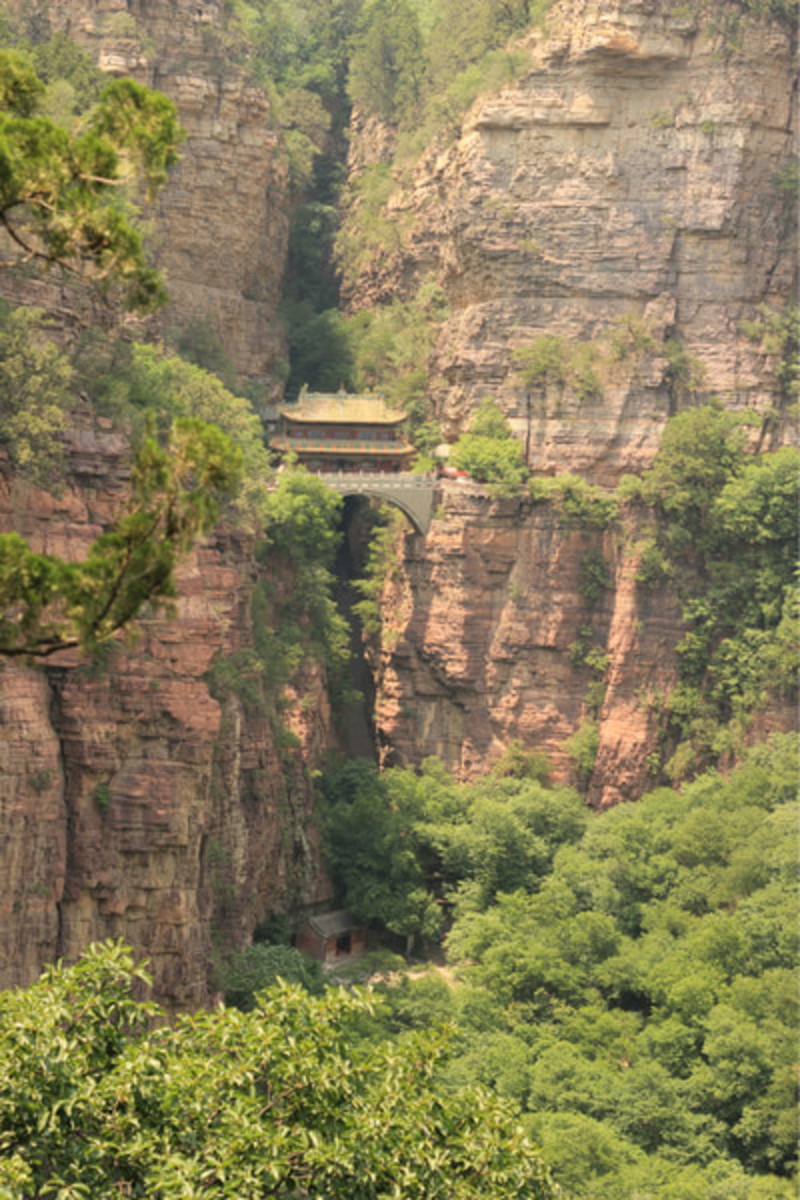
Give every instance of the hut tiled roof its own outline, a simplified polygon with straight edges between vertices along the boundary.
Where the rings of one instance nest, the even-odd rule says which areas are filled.
[[[350,912],[346,910],[338,910],[332,912],[310,915],[307,920],[312,929],[320,936],[324,938],[337,937],[358,928],[358,924]]]

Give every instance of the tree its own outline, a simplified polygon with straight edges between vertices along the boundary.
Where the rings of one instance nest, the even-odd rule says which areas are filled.
[[[261,527],[266,503],[265,485],[273,473],[270,457],[264,443],[263,425],[248,400],[231,392],[214,373],[174,355],[165,354],[162,348],[134,343],[116,349],[114,368],[99,383],[101,399],[112,409],[132,418],[134,426],[142,421],[142,412],[155,417],[157,430],[163,436],[167,435],[172,421],[178,418],[193,418],[216,425],[242,454],[242,480],[235,501],[239,517]]]
[[[64,412],[73,371],[67,355],[42,337],[42,314],[40,310],[13,310],[0,328],[0,444],[4,445],[14,469],[37,484],[53,486],[63,470],[62,436],[66,425]]]
[[[0,225],[5,232],[6,266],[59,267],[91,283],[105,297],[117,288],[127,309],[148,312],[166,298],[159,276],[147,263],[142,239],[125,188],[131,183],[152,198],[164,184],[183,135],[172,102],[127,78],[110,82],[88,113],[68,130],[39,111],[45,87],[24,55],[3,49],[0,53]],[[86,560],[68,563],[52,555],[36,554],[18,534],[0,534],[0,655],[45,657],[64,649],[96,650],[135,618],[147,602],[161,609],[175,596],[174,570],[179,558],[215,518],[219,499],[233,491],[241,474],[242,452],[216,427],[193,419],[176,419],[163,446],[150,435],[143,440],[134,459],[132,495],[124,512],[90,547]],[[55,348],[36,344],[34,315],[12,314],[0,343],[3,438],[13,465],[43,484],[60,460],[65,398],[71,375],[70,363]]]
[[[257,943],[249,946],[233,956],[231,960],[219,973],[219,982],[227,1004],[243,1011],[251,1011],[256,1005],[256,994],[282,980],[302,987],[312,994],[322,993],[325,978],[321,964],[290,945]]]
[[[490,483],[498,496],[513,495],[528,476],[522,445],[514,436],[502,412],[494,401],[486,399],[471,424],[468,432],[461,437],[453,449],[451,458],[454,465],[468,471],[477,481]]]
[[[66,129],[38,111],[45,89],[28,60],[16,51],[4,50],[0,52],[0,224],[5,232],[5,266],[32,264],[41,268],[59,267],[93,284],[105,297],[118,288],[128,311],[148,312],[162,304],[167,297],[157,272],[147,264],[143,238],[133,221],[133,205],[124,193],[128,183],[141,184],[150,200],[164,184],[183,135],[171,100],[129,79],[113,80],[102,92],[98,101],[73,131]]]
[[[125,946],[109,943],[89,948],[75,967],[51,966],[31,989],[0,995],[0,1196],[158,1196],[162,1200],[279,1197],[313,1200],[373,1200],[394,1195],[409,1200],[549,1200],[553,1193],[547,1173],[504,1102],[471,1088],[454,1097],[437,1090],[432,1072],[444,1049],[440,1034],[348,1052],[348,1025],[371,1006],[367,996],[329,989],[319,998],[287,984],[261,993],[252,1013],[223,1009],[181,1017],[169,1025],[154,1005],[134,1000],[132,987],[148,981]]]
[[[216,427],[193,419],[176,420],[165,447],[151,437],[144,438],[134,460],[132,494],[125,511],[110,528],[93,542],[84,561],[66,562],[54,556],[34,553],[17,533],[0,535],[0,655],[46,657],[64,649],[96,650],[132,621],[147,603],[162,609],[175,595],[175,566],[197,536],[208,529],[216,517],[219,498],[231,492],[239,477],[241,454]]]
[[[408,791],[404,797],[412,803],[401,805],[395,802],[391,788],[370,763],[363,760],[345,763],[323,776],[321,783],[322,799],[321,812],[327,865],[335,880],[343,887],[347,906],[360,921],[379,921],[389,930],[407,938],[412,944],[415,935],[434,936],[441,923],[441,914],[432,896],[427,892],[414,834],[414,822],[418,812]]]
[[[361,26],[353,40],[353,51],[350,64],[349,91],[354,102],[365,110],[387,121],[401,122],[413,116],[421,96],[423,49],[417,18],[413,7],[405,0],[372,0],[364,9]]]
[[[708,536],[708,518],[715,499],[728,482],[740,474],[744,464],[744,437],[740,419],[718,407],[707,405],[680,412],[668,422],[652,466],[643,477],[643,495],[668,521],[668,537],[680,547]]]

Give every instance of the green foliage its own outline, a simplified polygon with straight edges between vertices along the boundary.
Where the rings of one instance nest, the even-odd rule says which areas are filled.
[[[316,313],[309,301],[283,303],[281,313],[287,324],[290,355],[290,368],[285,390],[287,399],[296,398],[304,386],[323,392],[337,392],[340,388],[351,389],[354,385],[354,357],[348,322],[336,308],[329,308]]]
[[[330,990],[320,998],[286,985],[261,993],[252,1013],[228,1009],[182,1016],[169,1025],[155,1006],[133,1000],[132,982],[146,977],[125,948],[112,944],[89,948],[75,967],[50,967],[35,986],[0,997],[0,1188],[4,1195],[94,1196],[124,1194],[176,1200],[185,1197],[304,1195],[309,1198],[404,1196],[546,1200],[553,1192],[538,1156],[516,1126],[508,1104],[473,1089],[449,1097],[434,1086],[433,1071],[442,1053],[442,1037],[415,1035],[405,1043],[348,1054],[347,1032],[371,1007],[366,997]]]
[[[296,567],[319,566],[331,570],[340,540],[340,534],[337,527],[342,498],[328,488],[319,478],[302,468],[283,469],[279,475],[276,486],[269,496],[267,515],[267,534],[272,545],[288,556]]]
[[[703,364],[697,357],[690,354],[677,338],[668,338],[664,343],[663,351],[668,363],[667,381],[674,400],[680,403],[685,403],[697,394],[701,387],[705,378],[705,370]]]
[[[452,449],[450,461],[457,467],[467,471],[475,480],[491,484],[493,493],[499,496],[509,496],[516,493],[527,477],[528,473],[524,460],[524,448],[513,435],[506,419],[496,403],[490,399],[485,399],[473,420],[468,432],[461,437]]]
[[[751,457],[745,453],[740,420],[714,407],[703,407],[683,412],[669,422],[654,464],[638,482],[638,495],[650,503],[661,518],[656,540],[646,545],[639,571],[640,581],[653,584],[669,576],[681,599],[685,632],[677,648],[680,661],[681,686],[668,697],[665,734],[673,750],[667,769],[677,779],[736,747],[753,712],[763,705],[770,690],[790,695],[794,685],[791,666],[796,653],[797,624],[794,582],[796,567],[795,529],[798,500],[798,456],[790,447]]]
[[[396,300],[389,304],[360,312],[348,319],[347,326],[356,365],[356,384],[363,389],[379,388],[390,403],[408,413],[410,433],[416,444],[428,437],[431,429],[425,398],[426,376],[426,362],[434,346],[438,328],[449,312],[447,299],[432,277],[422,280],[415,295],[407,301]]]
[[[517,348],[514,353],[513,360],[519,371],[520,377],[525,386],[544,394],[552,388],[563,389],[569,387],[576,392],[580,400],[587,402],[602,396],[602,384],[599,372],[600,350],[593,344],[545,334],[537,337],[532,342]]]
[[[800,306],[790,302],[784,309],[775,311],[764,304],[760,307],[757,318],[751,322],[742,322],[742,329],[748,338],[759,345],[760,350],[772,364],[772,372],[779,396],[786,401],[796,402],[800,380]]]
[[[67,563],[53,556],[33,553],[17,534],[0,535],[0,654],[44,657],[73,646],[91,653],[130,623],[147,603],[156,610],[166,607],[175,594],[174,570],[197,536],[213,525],[219,499],[235,489],[241,467],[241,455],[218,429],[189,418],[174,422],[167,444],[162,447],[152,436],[143,440],[134,460],[132,494],[124,513],[90,547],[85,560]]]
[[[411,121],[416,113],[422,86],[422,41],[414,7],[406,0],[367,0],[353,42],[349,78],[349,92],[355,104],[366,112],[374,114],[387,121]]]
[[[397,185],[388,163],[374,163],[364,168],[353,181],[345,198],[349,213],[335,240],[335,250],[337,261],[345,272],[355,275],[377,258],[392,254],[402,246],[403,224],[396,214],[388,214],[385,210],[386,203]],[[356,318],[369,319],[366,315],[356,314]]]
[[[301,467],[280,471],[276,487],[268,494],[265,509],[265,536],[258,555],[262,560],[270,546],[292,567],[292,587],[290,592],[275,591],[271,597],[264,586],[255,592],[253,600],[253,618],[256,648],[267,677],[281,681],[291,680],[310,652],[320,655],[333,681],[341,675],[349,659],[349,627],[337,609],[333,596],[333,566],[341,535],[338,526],[342,499],[315,476]]]
[[[729,479],[740,471],[744,462],[744,437],[737,417],[717,407],[704,406],[680,412],[668,422],[652,467],[642,478],[643,497],[667,519],[669,539],[674,543],[687,544],[702,536],[710,507],[717,493]]]
[[[547,871],[558,843],[577,840],[585,823],[580,802],[565,790],[549,792],[541,782],[542,756],[526,754],[512,746],[508,756],[500,760],[488,778],[464,789],[454,784],[435,760],[424,763],[421,776],[410,770],[393,769],[380,775],[367,763],[349,763],[322,777],[326,857],[330,873],[344,888],[348,907],[364,920],[376,919],[397,933],[420,933],[430,938],[442,925],[442,906],[457,897],[460,908],[483,912],[500,892],[538,886],[539,876]]]
[[[492,776],[499,779],[509,777],[517,779],[532,779],[543,784],[548,784],[552,767],[548,757],[540,751],[527,751],[520,740],[514,740],[509,743],[492,767]]]
[[[57,123],[69,128],[76,117],[91,108],[97,101],[108,79],[107,75],[96,67],[91,56],[84,51],[63,32],[57,32],[46,41],[30,46],[23,44],[17,48],[27,50],[37,76],[45,85],[41,106],[43,113]]]
[[[220,336],[212,321],[206,318],[185,320],[171,332],[170,341],[177,351],[180,358],[217,376],[229,390],[232,388],[235,375],[232,363],[224,347]]]
[[[413,833],[430,888],[441,889],[454,920],[446,942],[448,985],[429,975],[384,983],[379,989],[388,1007],[368,1031],[367,1044],[443,1019],[457,1022],[456,1053],[441,1074],[454,1093],[479,1081],[523,1105],[527,1127],[545,1147],[559,1181],[571,1195],[619,1200],[638,1195],[680,1200],[719,1200],[720,1196],[789,1200],[794,1189],[796,1079],[792,1082],[798,998],[792,977],[795,947],[797,745],[791,735],[754,749],[728,778],[710,772],[678,792],[662,788],[637,803],[591,814],[569,792],[549,792],[528,780],[488,778],[470,786],[452,784],[434,762],[422,774],[388,772],[397,806],[415,813]]]
[[[241,485],[232,500],[234,510],[241,520],[251,524],[263,518],[265,487],[273,474],[269,455],[264,444],[262,425],[249,400],[231,393],[215,375],[177,356],[165,354],[162,348],[132,343],[116,350],[112,364],[92,384],[98,408],[141,424],[144,414],[156,412],[157,426],[163,430],[175,419],[189,418],[215,424],[230,440],[242,457]]]
[[[11,464],[19,474],[39,485],[57,486],[63,470],[63,437],[72,369],[67,356],[43,336],[43,314],[37,309],[10,311],[0,327],[0,442],[8,454]]]
[[[648,322],[636,313],[625,313],[616,319],[612,324],[609,336],[610,353],[617,362],[640,358],[655,351],[658,345]]]
[[[47,267],[58,265],[88,280],[103,293],[120,292],[127,309],[147,312],[164,301],[165,294],[157,273],[147,265],[143,241],[121,187],[129,177],[139,177],[151,200],[165,182],[182,136],[171,100],[128,79],[118,79],[107,85],[77,130],[70,132],[36,111],[45,90],[27,59],[15,51],[0,51],[0,218],[14,246],[14,263]]]
[[[784,26],[787,33],[790,37],[796,29],[796,12],[792,0],[735,0],[731,4],[710,10],[709,28],[711,33],[722,45],[726,54],[733,54],[741,51],[744,23],[748,21],[759,20],[772,21]]]
[[[651,538],[644,541],[640,548],[639,563],[636,573],[636,581],[644,587],[653,588],[663,583],[672,574],[672,568],[668,559],[658,546],[655,540]]]
[[[323,991],[324,977],[321,964],[291,946],[260,943],[248,947],[233,956],[219,973],[219,985],[224,995],[225,1003],[244,1012],[251,1012],[257,1005],[257,994],[281,981],[299,986],[311,994],[319,995]]]
[[[578,523],[593,528],[606,529],[618,515],[618,506],[616,497],[599,487],[589,484],[579,476],[563,473],[553,477],[534,476],[530,481],[529,490],[534,503],[548,502],[553,504],[565,521]]]
[[[362,598],[354,604],[354,609],[361,623],[363,633],[369,639],[379,638],[382,625],[381,621],[380,596],[393,570],[397,566],[398,533],[405,523],[404,517],[396,510],[383,506],[375,518],[362,577],[354,581],[354,588]]]
[[[607,563],[601,551],[596,549],[587,551],[582,555],[579,566],[578,591],[588,605],[593,606],[599,600],[603,593],[613,586],[613,580]]]
[[[396,803],[392,786],[392,772],[382,778],[372,765],[364,761],[352,761],[330,771],[322,777],[319,809],[327,864],[332,876],[344,890],[345,903],[358,921],[377,921],[391,931],[404,936],[433,936],[439,927],[441,918],[437,907],[425,889],[424,875],[415,850],[413,824],[419,808],[419,799],[410,788],[403,805]]]
[[[98,783],[94,790],[94,799],[97,806],[104,816],[107,812],[110,804],[111,796],[110,786],[106,783]]]
[[[599,745],[599,730],[596,720],[586,719],[565,743],[565,749],[572,762],[579,781],[583,788],[587,787],[593,773]]]

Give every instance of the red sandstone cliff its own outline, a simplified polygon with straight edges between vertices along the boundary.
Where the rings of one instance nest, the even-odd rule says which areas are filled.
[[[676,647],[682,635],[681,609],[673,590],[667,583],[651,589],[636,583],[642,541],[636,514],[629,514],[602,532],[563,518],[550,503],[534,504],[527,498],[494,500],[478,484],[443,484],[439,512],[426,539],[407,533],[383,591],[383,648],[376,658],[377,690],[376,727],[385,760],[417,765],[428,755],[437,755],[457,778],[480,776],[513,740],[548,755],[556,778],[578,782],[564,744],[585,720],[597,720],[599,743],[593,771],[586,783],[587,801],[598,808],[637,798],[654,785],[653,769],[661,760],[659,703],[678,682]],[[750,727],[749,738],[759,740],[775,729],[793,729],[797,713],[775,697]],[[583,581],[583,564],[603,556],[609,585],[590,596]],[[590,648],[607,659],[598,670],[580,661]]]
[[[603,485],[650,465],[670,414],[716,395],[731,409],[755,408],[775,442],[794,432],[769,359],[743,328],[763,304],[780,309],[796,289],[796,214],[788,188],[797,122],[794,50],[791,32],[777,24],[742,19],[735,45],[719,34],[714,5],[675,5],[666,0],[563,0],[547,13],[546,30],[531,33],[514,46],[526,62],[514,83],[475,102],[455,138],[438,137],[417,163],[395,168],[395,189],[383,211],[395,219],[399,242],[344,282],[351,308],[374,307],[414,295],[422,280],[435,280],[450,305],[426,365],[428,394],[447,440],[456,439],[485,395],[495,396],[527,449],[533,473],[574,472]],[[675,597],[663,591],[646,596],[634,583],[635,553],[614,535],[583,534],[560,525],[551,509],[482,500],[469,489],[448,488],[443,513],[424,543],[412,537],[382,603],[388,633],[379,671],[377,724],[386,752],[411,763],[435,752],[459,775],[476,775],[512,738],[549,754],[562,775],[568,768],[563,744],[586,716],[590,673],[572,664],[578,627],[590,622],[609,657],[599,718],[600,745],[588,795],[598,805],[638,796],[650,782],[646,758],[656,747],[657,719],[650,700],[674,685],[680,622]],[[598,387],[581,391],[573,378],[525,384],[514,351],[544,334],[558,339],[567,359],[577,346],[592,353]],[[614,582],[589,613],[578,587],[581,557],[593,547],[603,552]],[[388,130],[364,121],[354,130],[352,169],[392,158]]]
[[[531,397],[531,464],[543,471],[577,470],[603,482],[650,462],[670,411],[691,399],[677,391],[663,346],[669,336],[702,361],[707,375],[700,391],[764,410],[777,402],[769,363],[739,327],[763,302],[778,303],[792,287],[791,216],[775,180],[792,152],[792,64],[788,37],[775,26],[747,26],[741,52],[725,54],[698,15],[679,16],[665,0],[566,0],[552,12],[549,36],[534,34],[523,44],[531,64],[514,85],[475,104],[453,144],[433,147],[389,203],[404,231],[403,249],[346,284],[360,306],[410,294],[432,272],[451,305],[427,368],[430,393],[447,435],[455,436],[485,393],[496,394],[521,437],[528,434],[527,399],[513,363],[513,349],[541,333],[601,343],[617,317],[633,314],[646,322],[657,348],[603,378],[601,394],[583,401],[568,386]],[[0,981],[27,982],[46,959],[73,955],[90,938],[121,934],[151,960],[160,998],[186,1006],[206,1000],[216,937],[234,945],[270,910],[320,887],[309,846],[310,798],[304,775],[327,740],[327,709],[320,681],[309,680],[299,752],[284,763],[268,720],[245,712],[235,696],[214,700],[203,677],[213,658],[247,644],[249,597],[256,571],[244,541],[224,533],[201,548],[183,571],[177,621],[145,621],[141,640],[96,678],[70,664],[0,671],[0,870]],[[476,775],[511,739],[547,751],[560,775],[569,771],[563,743],[586,715],[591,674],[571,661],[580,625],[590,624],[608,655],[590,800],[600,805],[642,794],[657,730],[649,698],[674,683],[678,615],[674,596],[635,588],[633,541],[563,526],[550,507],[491,501],[469,487],[451,487],[426,542],[412,538],[384,597],[386,628],[375,721],[386,753],[412,762],[434,752],[461,776]],[[95,49],[106,69],[135,73],[174,96],[189,134],[184,159],[162,200],[160,254],[181,319],[209,321],[244,374],[268,373],[277,351],[272,322],[285,252],[284,176],[266,101],[218,58],[221,11],[216,6],[133,0],[131,7],[66,0],[50,6],[52,21]],[[0,528],[16,528],[41,548],[76,555],[107,519],[120,493],[124,445],[107,432],[86,429],[72,443],[77,484],[58,499],[7,481],[0,492]],[[613,581],[591,607],[579,593],[581,559],[601,549]],[[370,158],[357,144],[353,162]]]
[[[314,844],[309,776],[328,740],[328,710],[322,680],[309,676],[304,689],[315,700],[291,721],[299,745],[290,758],[282,755],[270,716],[247,713],[235,694],[215,700],[204,677],[214,659],[249,643],[249,598],[257,573],[249,540],[221,530],[203,544],[181,570],[176,618],[142,620],[140,637],[131,648],[115,647],[106,666],[94,668],[65,654],[35,669],[5,663],[0,675],[0,985],[30,983],[44,963],[63,955],[73,959],[88,941],[119,935],[149,960],[158,996],[170,1006],[197,1006],[207,1002],[217,953],[245,943],[259,919],[325,893]],[[72,485],[57,498],[5,478],[0,479],[0,531],[14,527],[38,549],[77,557],[118,506],[124,484],[127,449],[123,438],[87,427],[71,436]]]

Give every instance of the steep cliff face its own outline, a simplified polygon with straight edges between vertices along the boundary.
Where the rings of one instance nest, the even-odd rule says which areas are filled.
[[[596,808],[638,798],[654,784],[663,757],[661,705],[679,680],[676,648],[682,633],[681,605],[668,580],[652,588],[636,581],[642,552],[641,517],[633,510],[602,531],[566,517],[552,505],[523,499],[494,500],[477,484],[442,484],[440,511],[426,539],[407,533],[383,592],[384,631],[377,666],[376,726],[384,761],[418,765],[427,755],[437,755],[457,778],[482,776],[512,740],[548,756],[556,778],[580,785]],[[748,737],[757,741],[776,729],[793,729],[796,716],[792,705],[773,698],[752,724]],[[597,743],[586,770],[578,770],[566,744],[576,731],[596,725]]]
[[[524,445],[534,473],[574,472],[604,486],[650,465],[670,414],[715,395],[730,409],[752,408],[765,415],[763,447],[790,435],[774,365],[742,328],[762,305],[781,307],[792,295],[796,279],[794,212],[789,187],[796,116],[792,38],[782,26],[742,18],[735,39],[718,31],[723,6],[678,5],[664,0],[564,0],[548,11],[546,31],[530,33],[515,48],[527,63],[513,84],[476,102],[449,145],[443,135],[398,181],[386,209],[395,219],[400,241],[346,283],[352,309],[413,295],[422,280],[435,279],[450,303],[427,365],[428,394],[447,440],[455,439],[485,395],[496,397]],[[473,488],[445,490],[443,514],[424,543],[411,537],[382,607],[389,632],[379,674],[378,725],[385,752],[411,762],[436,753],[459,775],[475,775],[513,738],[548,753],[560,775],[570,773],[564,743],[597,708],[599,748],[587,794],[596,805],[639,796],[652,780],[647,758],[656,748],[658,719],[653,701],[674,687],[681,626],[677,599],[667,591],[646,592],[635,584],[635,539],[565,528],[550,508],[480,498]],[[363,121],[355,128],[354,169],[389,159],[385,130]],[[582,559],[602,551],[611,583],[589,607],[579,587]],[[575,661],[581,627],[590,627],[608,662],[600,676]],[[545,337],[548,350],[524,377],[515,352]]]
[[[239,69],[226,61],[225,18],[223,5],[176,0],[110,0],[100,5],[83,0],[60,0],[43,8],[42,19],[50,31],[62,30],[94,55],[101,69],[115,75],[129,75],[166,93],[175,103],[187,136],[180,159],[159,199],[150,243],[167,282],[171,301],[159,320],[173,334],[180,331],[200,349],[210,337],[219,343],[237,373],[260,379],[278,391],[276,365],[285,353],[284,337],[276,317],[286,253],[288,222],[286,210],[287,170],[285,156],[265,92],[249,83]],[[39,301],[48,304],[53,298],[43,294]]]
[[[0,872],[4,881],[0,906],[0,980],[3,986],[29,982],[47,960],[75,957],[88,941],[119,935],[149,960],[158,996],[169,1005],[198,1006],[209,1000],[213,964],[220,950],[245,943],[258,919],[327,894],[313,841],[309,776],[328,740],[328,710],[322,681],[312,676],[304,681],[305,706],[288,720],[298,745],[287,758],[274,717],[244,708],[236,694],[212,696],[205,676],[214,661],[248,644],[252,634],[248,603],[257,574],[248,540],[224,532],[202,545],[181,571],[176,619],[146,619],[136,645],[116,648],[105,667],[90,668],[65,654],[34,670],[6,663],[0,672]],[[120,499],[127,448],[121,437],[87,428],[72,435],[71,464],[76,482],[57,498],[5,479],[0,487],[0,529],[15,528],[38,549],[77,557],[107,521]]]
[[[779,303],[790,294],[796,266],[792,247],[793,206],[783,182],[792,162],[795,82],[790,37],[780,26],[743,19],[735,49],[714,31],[715,7],[675,5],[666,0],[565,0],[547,13],[547,33],[532,33],[518,45],[530,62],[514,84],[475,103],[453,144],[432,146],[387,206],[404,235],[401,249],[374,259],[360,277],[346,281],[354,308],[413,292],[422,277],[434,275],[451,303],[428,366],[428,393],[448,439],[460,432],[483,395],[495,395],[530,448],[530,465],[545,472],[572,470],[605,484],[650,462],[669,414],[697,396],[716,394],[730,407],[772,408],[777,402],[768,364],[740,328],[762,303]],[[598,387],[577,387],[567,378],[523,383],[512,352],[543,334],[560,338],[567,358],[581,342],[593,356]],[[633,316],[653,344],[631,354],[616,342]],[[687,355],[702,362],[705,377],[686,386]],[[374,143],[374,158],[385,157],[385,145],[365,125],[362,141]],[[354,148],[357,165],[370,156],[369,144]]]
[[[661,594],[643,623],[633,578],[635,564],[618,539],[608,532],[582,530],[560,520],[551,505],[533,506],[526,500],[494,500],[476,485],[447,485],[441,510],[426,540],[408,536],[404,556],[387,587],[384,609],[388,620],[376,718],[383,746],[409,763],[434,753],[460,778],[479,776],[513,739],[547,754],[558,778],[572,776],[564,742],[598,706],[603,749],[592,783],[592,799],[600,805],[640,795],[648,781],[646,755],[655,747],[657,723],[646,696],[675,683],[673,647],[681,621],[673,597]],[[605,694],[601,704],[589,694],[596,675],[574,662],[581,630],[592,629],[592,644],[608,654],[608,667],[599,674]],[[611,586],[591,601],[581,596],[581,568],[587,557],[601,555],[609,565]]]

